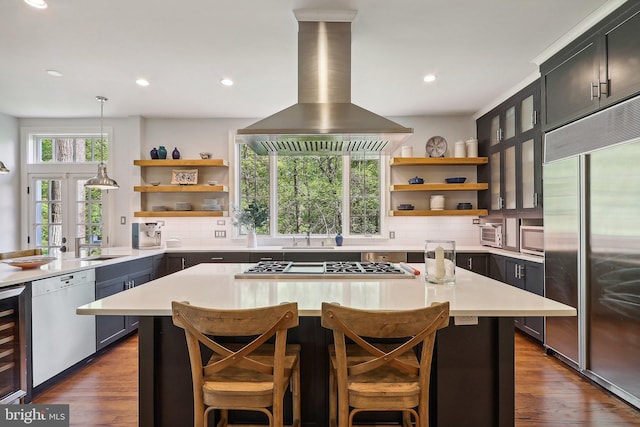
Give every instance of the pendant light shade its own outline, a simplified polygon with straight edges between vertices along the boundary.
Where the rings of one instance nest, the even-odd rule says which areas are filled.
[[[104,143],[103,120],[103,112],[104,104],[108,99],[102,96],[97,96],[96,98],[101,104],[100,127],[100,141],[101,147],[100,162],[98,166],[98,172],[96,176],[86,181],[84,186],[88,188],[94,188],[102,190],[117,189],[119,186],[116,181],[108,177],[106,167],[103,160]]]
[[[1,160],[0,162],[0,174],[8,174],[10,171],[4,164]]]

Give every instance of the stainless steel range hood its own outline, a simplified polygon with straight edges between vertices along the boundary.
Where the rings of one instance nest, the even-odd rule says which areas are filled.
[[[238,131],[236,141],[248,144],[257,154],[314,155],[360,151],[391,152],[413,133],[413,129],[404,127],[390,120],[351,103],[351,22],[355,16],[356,11],[331,11],[299,10],[294,12],[299,23],[298,46],[298,103]]]

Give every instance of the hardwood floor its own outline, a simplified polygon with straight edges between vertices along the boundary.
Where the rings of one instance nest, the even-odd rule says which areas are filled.
[[[553,427],[568,426],[595,427],[640,426],[640,412],[578,375],[555,358],[546,355],[541,346],[516,333],[516,427]],[[45,404],[52,403],[70,403],[70,425],[80,427],[98,426],[127,427],[137,427],[137,342],[137,334],[115,345],[108,351],[97,356],[93,361],[48,389],[36,394],[33,403]]]
[[[93,426],[128,427],[134,427],[138,425],[138,342],[137,333],[114,345],[108,350],[98,355],[89,363],[51,387],[38,393],[33,399],[33,403],[40,404],[70,404],[70,426],[85,427]]]

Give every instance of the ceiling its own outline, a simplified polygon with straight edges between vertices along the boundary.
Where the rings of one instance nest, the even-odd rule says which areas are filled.
[[[538,67],[532,61],[580,22],[622,0],[217,0],[48,0],[48,9],[34,9],[21,0],[0,1],[0,112],[16,117],[95,117],[100,111],[95,95],[106,96],[105,116],[262,118],[297,102],[297,25],[293,9],[324,8],[358,10],[352,26],[352,102],[384,116],[474,114],[534,74]],[[232,78],[236,84],[228,88],[219,84],[222,77]],[[438,80],[427,85],[422,78],[427,73],[435,74]],[[142,77],[151,81],[148,87],[139,87],[134,81]],[[45,72],[51,68],[64,74],[54,78]]]

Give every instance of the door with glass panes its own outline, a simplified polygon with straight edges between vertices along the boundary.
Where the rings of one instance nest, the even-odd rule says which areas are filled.
[[[102,204],[103,194],[101,190],[85,188],[84,184],[87,179],[91,178],[92,174],[80,174],[67,173],[58,175],[54,174],[50,175],[34,174],[30,176],[30,186],[29,190],[31,211],[30,216],[30,245],[42,249],[44,254],[56,256],[63,252],[75,250],[78,242],[81,247],[80,256],[87,256],[96,251],[102,242],[103,238],[103,225]]]

